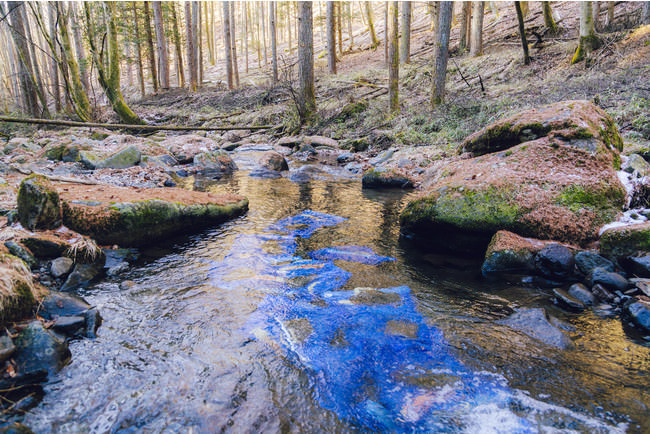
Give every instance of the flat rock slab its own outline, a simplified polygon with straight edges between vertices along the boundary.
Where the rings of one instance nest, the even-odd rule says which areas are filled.
[[[248,200],[244,197],[232,194],[216,194],[173,188],[157,189],[118,187],[103,185],[95,185],[57,184],[62,202],[63,218],[66,226],[80,233],[88,235],[101,244],[117,244],[123,246],[137,246],[154,243],[175,234],[192,232],[199,228],[222,222],[247,212]]]

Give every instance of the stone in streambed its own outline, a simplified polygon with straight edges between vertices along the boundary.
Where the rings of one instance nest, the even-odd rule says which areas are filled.
[[[559,288],[554,288],[553,293],[557,304],[569,310],[576,311],[581,311],[585,309],[585,304],[579,300],[563,290]]]
[[[625,291],[628,286],[628,282],[626,278],[617,273],[610,272],[602,268],[598,267],[592,270],[586,279],[587,284],[592,287],[596,284],[600,284],[609,289],[616,291]]]
[[[32,253],[26,248],[14,241],[11,240],[4,243],[5,246],[12,255],[17,257],[24,261],[31,269],[35,268],[38,264],[38,262]]]
[[[12,340],[9,336],[5,335],[0,337],[0,363],[1,363],[10,358],[14,353],[16,348]]]
[[[566,247],[559,244],[551,244],[541,249],[535,257],[535,270],[544,277],[555,280],[563,280],[568,278],[572,273],[575,264],[572,251]]]
[[[21,239],[20,242],[26,247],[38,258],[43,259],[56,258],[64,255],[65,252],[71,247],[70,243],[55,236],[41,233],[33,236],[29,236]]]
[[[581,273],[585,275],[589,274],[594,268],[599,267],[611,272],[615,272],[615,267],[613,263],[607,259],[595,253],[587,251],[582,251],[577,253],[574,257],[575,263]]]
[[[606,303],[610,303],[614,301],[616,297],[606,288],[602,284],[596,283],[598,284],[594,284],[591,290],[593,295],[599,300]]]
[[[586,306],[591,306],[596,304],[597,300],[591,291],[584,285],[580,283],[577,283],[570,286],[568,293],[569,295],[578,300]]]
[[[237,168],[237,166],[230,156],[226,153],[221,151],[216,151],[214,152],[206,152],[195,155],[193,159],[193,165],[201,175],[219,177],[232,174]]]
[[[50,272],[56,279],[63,276],[70,272],[74,264],[73,260],[67,257],[60,257],[53,260],[50,266]]]
[[[638,277],[650,277],[650,255],[639,257],[628,257],[626,263],[627,263],[626,270]]]
[[[377,167],[368,170],[362,177],[362,184],[363,188],[413,188],[413,182],[401,170],[384,167]]]
[[[482,267],[482,272],[484,276],[488,276],[498,274],[527,274],[534,271],[535,264],[534,260],[537,253],[550,243],[547,241],[543,241],[531,238],[525,238],[511,232],[505,231],[499,231],[493,236],[487,249]]]
[[[630,303],[625,307],[625,311],[635,325],[636,324],[640,328],[642,332],[646,334],[650,333],[650,303],[645,301],[638,300],[634,302]]]
[[[61,211],[59,195],[51,182],[45,177],[38,175],[30,175],[21,182],[17,198],[17,209],[18,219],[23,226],[29,230],[40,229],[53,229],[61,226]]]
[[[71,354],[65,341],[44,328],[40,321],[33,321],[20,331],[14,342],[16,346],[16,355],[13,357],[16,364],[16,371],[25,374],[41,371],[46,371],[50,374],[57,372],[69,361]]]
[[[275,151],[268,151],[263,153],[259,160],[259,165],[263,168],[272,171],[279,172],[289,170],[287,162],[283,155]]]
[[[129,146],[105,158],[101,158],[88,151],[82,151],[80,154],[80,161],[90,170],[107,168],[112,169],[125,169],[136,165],[140,163],[142,155],[138,148],[134,146]]]
[[[93,264],[77,264],[61,288],[62,291],[65,291],[86,286],[101,274],[101,268]]]
[[[542,308],[532,308],[528,309],[521,309],[509,317],[499,321],[499,323],[520,331],[533,338],[552,346],[564,349],[571,348],[573,345],[570,338],[554,325],[550,321],[546,311]]]
[[[635,254],[640,251],[643,252],[650,252],[650,222],[643,223],[608,229],[601,234],[600,241],[600,251],[604,256],[615,259]]]

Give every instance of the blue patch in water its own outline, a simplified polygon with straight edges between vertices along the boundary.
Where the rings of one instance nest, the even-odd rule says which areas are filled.
[[[292,217],[283,218],[268,228],[267,231],[274,231],[288,234],[292,236],[298,236],[302,238],[308,238],[321,228],[336,225],[348,219],[341,217],[309,210],[306,210]]]
[[[370,265],[377,265],[383,262],[390,261],[394,261],[397,259],[391,257],[381,256],[374,253],[371,248],[363,246],[357,246],[347,245],[345,246],[329,247],[310,252],[309,255],[312,259],[325,260],[341,260]]]

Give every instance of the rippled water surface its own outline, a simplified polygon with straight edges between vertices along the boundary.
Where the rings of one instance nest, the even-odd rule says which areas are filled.
[[[399,242],[398,213],[407,198],[402,193],[364,192],[358,182],[296,184],[285,179],[261,180],[239,173],[231,180],[200,188],[241,193],[251,199],[248,215],[205,232],[142,251],[142,261],[123,278],[137,282],[130,289],[120,290],[117,282],[106,281],[79,292],[101,311],[104,321],[96,339],[72,342],[73,360],[46,387],[45,399],[23,419],[34,431],[164,432],[274,432],[278,431],[339,432],[373,430],[479,432],[576,430],[594,432],[649,431],[650,349],[626,335],[619,318],[598,318],[591,312],[567,315],[553,306],[548,291],[486,282],[478,276],[479,264],[459,258],[425,254]],[[556,350],[495,322],[521,307],[543,307],[572,326],[573,350]],[[359,246],[392,260],[379,262],[356,257],[340,260],[308,253],[336,246]],[[286,220],[307,211],[341,218],[308,230],[311,221]],[[385,304],[364,303],[362,287],[381,288]]]

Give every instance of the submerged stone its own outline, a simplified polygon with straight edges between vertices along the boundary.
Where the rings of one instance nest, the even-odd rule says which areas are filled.
[[[400,295],[393,292],[386,292],[372,288],[354,288],[354,295],[349,298],[349,301],[354,304],[378,305],[389,304],[398,304],[402,302]]]
[[[14,358],[16,365],[16,370],[21,373],[26,374],[42,371],[46,371],[50,374],[57,372],[70,360],[71,354],[65,341],[44,328],[40,321],[33,321],[26,326],[18,335],[15,342],[17,352]]]
[[[377,265],[384,262],[397,260],[394,258],[377,255],[370,248],[362,246],[338,246],[320,249],[309,253],[309,255],[312,259],[323,260],[341,260],[360,263],[370,265]]]
[[[499,321],[499,323],[520,331],[533,338],[552,346],[564,349],[571,348],[573,345],[571,339],[559,329],[550,322],[546,311],[542,308],[532,308],[528,309],[521,309],[509,317]]]

